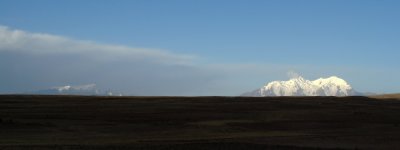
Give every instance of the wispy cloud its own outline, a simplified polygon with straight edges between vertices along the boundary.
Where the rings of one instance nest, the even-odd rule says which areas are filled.
[[[195,56],[191,55],[177,54],[163,50],[143,48],[136,48],[117,45],[112,45],[102,44],[90,41],[76,40],[66,37],[42,33],[32,33],[20,30],[14,29],[4,26],[0,26],[0,51],[5,51],[18,52],[37,55],[71,54],[76,54],[89,56],[93,59],[108,60],[131,59],[171,64],[187,64],[192,62]]]

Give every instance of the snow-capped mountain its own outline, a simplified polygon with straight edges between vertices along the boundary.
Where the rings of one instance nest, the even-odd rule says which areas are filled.
[[[307,80],[301,77],[302,76],[298,76],[286,81],[274,81],[267,84],[261,88],[254,91],[243,94],[242,96],[301,96],[347,96],[358,95],[356,91],[344,80],[338,77],[333,76],[326,78],[320,78],[313,81]]]
[[[121,92],[116,94],[110,91],[105,91],[99,90],[96,86],[96,84],[86,84],[88,85],[83,85],[73,86],[69,85],[56,87],[48,88],[50,89],[41,90],[33,92],[33,94],[55,95],[97,95],[118,96],[122,96]]]

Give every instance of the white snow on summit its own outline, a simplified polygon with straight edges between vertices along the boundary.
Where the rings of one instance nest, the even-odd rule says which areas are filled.
[[[68,85],[66,86],[56,87],[52,89],[57,89],[58,92],[61,92],[69,90],[69,89],[72,87]]]
[[[73,86],[69,85],[54,87],[47,89],[31,92],[31,94],[35,94],[52,95],[88,95],[107,96],[122,96],[122,93],[113,92],[110,90],[101,90],[97,88],[96,84],[86,84],[84,85],[79,85]]]
[[[56,89],[60,92],[71,90],[85,91],[94,90],[96,91],[96,84],[86,84],[86,85],[70,86],[71,85],[57,87],[53,87],[52,89]]]
[[[312,80],[313,84],[317,85],[322,88],[326,96],[347,96],[356,94],[354,92],[354,91],[350,85],[344,80],[335,76],[330,77],[325,79],[323,77],[313,81]]]
[[[313,81],[307,80],[300,76],[296,76],[287,81],[274,81],[267,84],[261,88],[252,92],[246,93],[241,96],[350,96],[356,93],[348,83],[344,80],[338,77],[334,76],[327,78],[320,78]]]

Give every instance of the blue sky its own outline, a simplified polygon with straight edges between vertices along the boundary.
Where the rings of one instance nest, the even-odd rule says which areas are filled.
[[[181,69],[174,68],[170,76],[184,76],[187,80],[169,79],[172,83],[181,82],[188,82],[188,84],[170,92],[174,95],[233,95],[252,90],[271,80],[287,80],[286,72],[294,70],[310,79],[335,75],[342,77],[360,91],[383,92],[400,92],[400,73],[398,69],[400,52],[400,19],[399,1],[350,0],[323,1],[267,0],[253,1],[237,0],[209,0],[195,1],[173,0],[164,1],[148,0],[107,1],[93,0],[83,1],[75,0],[61,1],[43,0],[35,1],[13,0],[0,0],[0,25],[10,30],[19,30],[32,34],[39,33],[63,37],[76,41],[90,41],[102,45],[112,45],[161,51],[180,56],[185,55],[193,57],[190,61],[190,72],[180,73]],[[65,84],[85,84],[93,81],[99,84],[97,80],[89,81],[83,78],[60,79],[51,74],[38,74],[37,76],[55,77],[54,81],[48,81],[39,77],[26,80],[31,86],[21,87],[22,83],[9,81],[19,79],[11,75],[19,73],[9,66],[3,78],[7,83],[0,87],[0,92],[24,91]],[[128,93],[150,95],[168,95],[168,93],[146,92],[146,90],[153,90],[157,83],[150,83],[147,88],[139,92],[129,90],[137,87],[112,85],[108,83],[102,83],[104,87],[122,90]],[[194,80],[208,85],[192,91],[181,92]],[[160,83],[172,84],[155,75],[151,80],[161,80]],[[98,80],[111,80],[118,77],[110,75]],[[151,76],[161,73],[149,71],[142,76]],[[6,62],[15,64],[20,56],[13,56],[17,58]],[[79,72],[83,68],[71,67],[71,71]],[[206,92],[211,87],[219,88],[213,92]],[[129,63],[139,63],[123,61],[128,64],[125,69],[129,69]],[[195,75],[200,77],[194,79],[187,77]],[[202,82],[203,79],[208,81],[212,77],[212,82]],[[43,64],[52,64],[52,59]],[[37,85],[39,81],[48,83]],[[18,61],[21,65],[28,62]],[[213,69],[216,73],[208,74]],[[165,67],[155,66],[164,69],[169,70]],[[9,53],[2,55],[9,57]],[[244,74],[242,70],[249,71]]]

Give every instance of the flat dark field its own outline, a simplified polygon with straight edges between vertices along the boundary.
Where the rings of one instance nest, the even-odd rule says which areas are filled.
[[[101,97],[79,96],[32,96],[2,95],[0,99],[0,149],[4,150],[21,149],[73,149],[77,150],[84,149],[121,150],[119,149],[180,150],[186,149],[193,150],[249,150],[254,149],[291,150],[314,149],[400,149],[400,101],[393,98],[389,99],[376,99],[364,97],[271,97],[259,98],[237,97]]]

